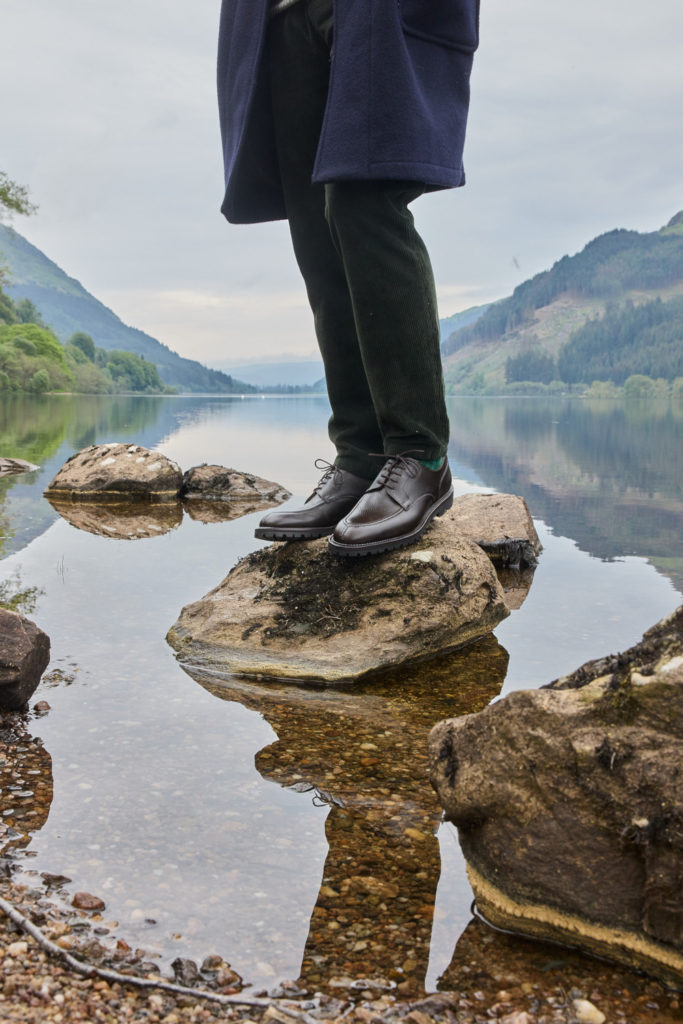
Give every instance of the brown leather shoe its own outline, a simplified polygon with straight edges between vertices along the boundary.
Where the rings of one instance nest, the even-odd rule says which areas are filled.
[[[328,543],[330,551],[339,556],[357,556],[382,552],[407,545],[417,540],[434,517],[442,514],[454,503],[451,473],[446,459],[440,470],[429,470],[414,458],[398,455],[389,457],[378,475],[354,507],[337,525]]]
[[[257,538],[272,540],[298,540],[313,539],[331,534],[341,518],[352,509],[369,485],[369,481],[321,460],[315,462],[317,468],[327,467],[320,481],[301,509],[293,510],[274,510],[263,518],[254,533]]]

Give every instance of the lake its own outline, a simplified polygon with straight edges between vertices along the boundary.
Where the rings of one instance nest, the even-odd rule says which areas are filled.
[[[29,722],[47,752],[36,772],[44,785],[42,807],[30,811],[33,790],[24,791],[22,825],[0,826],[0,847],[11,851],[29,880],[44,872],[69,876],[62,899],[84,889],[106,901],[102,942],[121,937],[159,955],[161,963],[219,953],[255,991],[297,978],[306,988],[338,990],[355,977],[400,983],[404,992],[435,991],[471,918],[471,896],[454,828],[444,824],[425,775],[427,731],[440,719],[482,708],[509,690],[540,686],[595,657],[627,647],[682,601],[683,570],[683,405],[551,399],[450,398],[452,437],[449,453],[457,492],[508,491],[526,498],[544,547],[527,599],[490,637],[444,660],[335,691],[264,685],[200,686],[178,666],[164,638],[183,606],[214,588],[241,557],[264,544],[252,536],[261,513],[215,524],[179,517],[155,535],[127,541],[83,532],[59,517],[41,493],[68,455],[92,443],[126,440],[157,449],[187,467],[213,462],[276,480],[293,492],[292,505],[308,495],[318,475],[312,461],[333,456],[325,431],[329,408],[323,397],[5,397],[0,398],[0,456],[22,457],[40,466],[36,472],[0,479],[0,588],[52,637],[52,662],[33,701],[46,700],[51,710]]]

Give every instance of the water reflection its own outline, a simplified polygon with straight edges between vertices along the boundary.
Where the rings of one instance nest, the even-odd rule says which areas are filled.
[[[491,635],[466,649],[421,665],[376,675],[372,681],[341,689],[311,690],[288,685],[261,685],[241,680],[218,684],[211,678],[193,673],[193,678],[214,695],[259,712],[277,733],[278,740],[258,752],[254,762],[263,778],[294,789],[329,807],[325,830],[329,849],[304,951],[299,982],[309,990],[346,988],[358,979],[370,979],[370,989],[394,982],[404,994],[422,992],[428,965],[435,895],[441,869],[436,833],[441,810],[427,780],[427,735],[439,719],[483,709],[501,691],[509,656]]]
[[[584,551],[606,560],[636,554],[647,558],[683,590],[683,402],[588,402],[579,399],[451,399],[452,437],[450,451],[455,462],[464,464],[475,471],[480,482],[502,491],[520,494],[526,499],[535,517],[543,519],[556,534],[573,538]]]

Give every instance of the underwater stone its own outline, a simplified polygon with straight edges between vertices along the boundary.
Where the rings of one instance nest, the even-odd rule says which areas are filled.
[[[5,609],[0,609],[0,710],[18,710],[24,707],[38,686],[41,676],[49,661],[50,653],[50,638],[30,620],[19,614]]]
[[[647,971],[679,986],[683,979],[683,607],[645,633],[642,641],[624,653],[599,659],[539,690],[514,692],[479,713],[439,723],[430,734],[430,778],[448,818],[457,826],[478,907],[485,918],[498,927],[575,946]]]

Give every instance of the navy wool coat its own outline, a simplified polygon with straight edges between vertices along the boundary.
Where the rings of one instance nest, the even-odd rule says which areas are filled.
[[[462,156],[469,99],[469,80],[473,54],[478,43],[478,0],[334,0],[334,43],[328,99],[313,175],[315,184],[346,180],[391,179],[418,181],[433,189],[459,186],[464,183]],[[219,32],[218,90],[226,188],[222,211],[231,223],[245,223],[283,219],[285,214],[273,136],[264,48],[269,0],[223,0]]]

